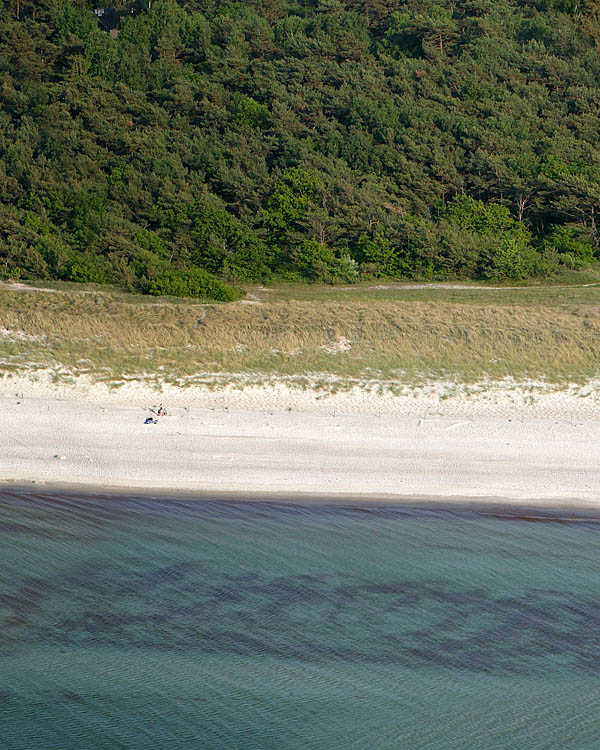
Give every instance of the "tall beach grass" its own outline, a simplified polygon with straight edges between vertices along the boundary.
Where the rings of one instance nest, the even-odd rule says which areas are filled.
[[[329,373],[340,380],[373,379],[413,383],[423,379],[442,377],[468,382],[484,378],[541,378],[550,382],[581,381],[597,375],[600,363],[600,287],[564,287],[482,288],[474,286],[426,286],[387,284],[340,288],[295,286],[249,289],[246,299],[232,304],[201,304],[196,301],[139,297],[104,288],[84,288],[57,285],[47,290],[7,284],[0,286],[0,369],[5,372],[53,368],[59,378],[84,373],[95,379],[116,382],[145,374],[174,383],[207,373],[251,374],[254,379],[280,375],[301,377],[313,373]]]

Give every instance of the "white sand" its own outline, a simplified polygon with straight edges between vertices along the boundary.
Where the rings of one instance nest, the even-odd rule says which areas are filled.
[[[375,388],[332,395],[275,384],[259,387],[210,389],[164,387],[162,394],[137,382],[113,391],[80,378],[74,386],[54,387],[44,373],[35,378],[9,377],[0,380],[0,483],[69,484],[193,492],[308,493],[319,495],[485,499],[491,498],[530,503],[600,505],[600,382],[556,390],[539,384],[496,383],[462,388],[449,383],[433,383],[412,389],[407,387],[401,396],[375,394]],[[149,409],[164,401],[171,414],[154,425],[144,425]]]

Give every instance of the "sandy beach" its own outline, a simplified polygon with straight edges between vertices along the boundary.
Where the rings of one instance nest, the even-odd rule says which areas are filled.
[[[394,498],[501,500],[509,502],[597,506],[600,502],[600,389],[596,383],[558,388],[537,383],[519,384],[508,381],[467,386],[438,382],[407,388],[399,396],[364,388],[335,393],[293,387],[280,380],[258,386],[231,385],[219,388],[163,386],[162,392],[136,381],[115,389],[81,379],[70,385],[53,385],[48,373],[30,377],[6,377],[0,381],[0,483],[7,485],[69,485],[190,492],[277,493]],[[170,412],[155,425],[143,422],[162,401]]]

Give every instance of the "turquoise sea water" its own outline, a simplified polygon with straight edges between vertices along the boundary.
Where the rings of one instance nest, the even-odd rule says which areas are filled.
[[[4,495],[0,494],[0,747],[4,750],[197,750],[291,750],[406,749],[600,748],[600,525],[592,520],[531,522],[466,512],[401,507],[302,505],[138,498]]]

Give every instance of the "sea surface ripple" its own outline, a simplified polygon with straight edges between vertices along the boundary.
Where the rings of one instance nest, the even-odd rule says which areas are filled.
[[[600,748],[599,676],[600,672],[600,528],[598,519],[547,514],[535,523],[502,514],[463,509],[314,503],[226,502],[178,498],[1,492],[0,497],[0,747],[4,750],[297,750],[397,749],[476,750]]]

